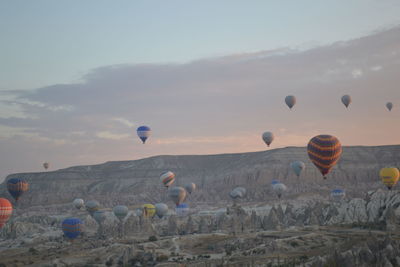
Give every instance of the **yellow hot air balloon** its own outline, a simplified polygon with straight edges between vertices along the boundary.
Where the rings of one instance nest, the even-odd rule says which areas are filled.
[[[143,216],[146,217],[150,218],[154,217],[154,216],[156,213],[156,209],[154,205],[150,204],[145,204],[142,206],[143,210]]]
[[[382,181],[384,185],[388,187],[389,190],[394,186],[396,185],[399,179],[400,173],[398,169],[393,167],[391,168],[383,168],[381,169],[379,174]]]

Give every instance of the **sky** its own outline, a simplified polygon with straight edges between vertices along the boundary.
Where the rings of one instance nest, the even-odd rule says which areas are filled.
[[[43,161],[49,161],[52,169],[117,160],[125,160],[163,154],[205,154],[256,151],[266,149],[260,137],[264,131],[274,131],[276,138],[272,147],[304,146],[311,137],[320,133],[334,134],[346,145],[370,145],[399,144],[398,129],[400,98],[399,84],[400,46],[400,2],[394,0],[310,1],[160,1],[38,1],[0,0],[0,146],[0,180],[12,172],[40,171]],[[146,145],[141,145],[134,131],[142,124],[150,125],[154,132]],[[296,94],[298,102],[291,112],[282,101],[287,94]],[[354,100],[348,110],[339,102],[342,94],[351,94]],[[394,109],[390,113],[384,108],[386,101],[393,101]]]

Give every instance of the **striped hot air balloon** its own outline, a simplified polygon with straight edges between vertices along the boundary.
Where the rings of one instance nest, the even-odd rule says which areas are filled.
[[[336,164],[341,156],[342,150],[341,144],[339,140],[335,137],[330,135],[319,135],[312,138],[309,142],[307,148],[308,155],[310,159],[319,170],[326,180],[326,176],[330,171]]]
[[[169,171],[165,172],[160,175],[160,180],[164,185],[164,186],[168,188],[170,186],[174,183],[175,179],[175,174],[173,172]]]
[[[62,229],[64,233],[65,236],[70,239],[74,239],[78,237],[82,232],[83,228],[83,223],[80,219],[76,218],[66,218],[62,223]]]
[[[12,178],[7,181],[7,187],[9,192],[13,198],[17,201],[21,196],[21,195],[29,189],[29,184],[25,181],[21,179],[17,178]]]
[[[4,198],[0,198],[0,229],[4,226],[9,219],[12,214],[12,209],[13,211],[12,204],[8,200]]]
[[[138,136],[142,141],[144,145],[146,141],[151,134],[151,130],[150,127],[146,126],[141,126],[137,128],[137,134]]]
[[[331,196],[332,200],[337,201],[335,202],[339,202],[346,197],[344,196],[346,195],[344,190],[342,189],[335,189],[331,191]]]
[[[382,168],[380,171],[379,175],[383,183],[390,191],[392,187],[396,185],[399,179],[400,174],[398,169],[393,167],[391,168]]]

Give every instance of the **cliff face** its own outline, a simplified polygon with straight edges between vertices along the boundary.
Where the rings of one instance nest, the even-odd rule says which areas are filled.
[[[78,197],[86,200],[97,199],[106,207],[110,207],[116,204],[134,204],[148,202],[168,202],[166,190],[159,180],[160,173],[166,170],[172,170],[176,175],[175,185],[183,185],[189,182],[197,183],[197,191],[188,197],[188,202],[194,204],[204,203],[223,206],[230,201],[228,194],[235,186],[244,186],[249,191],[244,201],[253,202],[262,202],[275,199],[270,186],[271,179],[279,179],[289,187],[285,198],[328,196],[330,190],[337,187],[345,188],[349,197],[364,197],[367,191],[382,187],[378,175],[379,169],[388,166],[400,166],[400,146],[378,146],[376,147],[344,147],[342,157],[338,164],[329,175],[327,180],[323,180],[320,174],[308,158],[305,148],[293,147],[257,152],[236,154],[173,156],[159,156],[131,161],[109,162],[97,165],[72,167],[50,172],[13,174],[8,176],[6,180],[16,176],[27,180],[30,184],[30,190],[21,199],[20,205],[24,207],[34,205],[57,204],[67,203]],[[288,165],[295,160],[300,160],[306,163],[306,169],[298,179]],[[9,198],[4,181],[0,189],[0,196]]]

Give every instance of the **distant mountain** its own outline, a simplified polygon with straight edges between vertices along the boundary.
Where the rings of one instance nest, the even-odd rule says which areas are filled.
[[[138,204],[146,202],[168,202],[167,191],[159,180],[160,173],[167,170],[173,171],[176,175],[175,185],[183,185],[189,182],[197,183],[198,190],[188,197],[188,202],[193,204],[210,204],[214,206],[221,206],[230,201],[228,194],[235,186],[245,186],[248,190],[247,198],[242,201],[253,202],[262,202],[276,199],[271,189],[271,180],[278,179],[288,185],[288,192],[284,198],[324,197],[328,196],[330,190],[338,187],[346,189],[348,196],[357,197],[363,197],[367,191],[382,187],[378,175],[380,168],[388,166],[400,166],[400,145],[366,147],[360,146],[344,147],[342,157],[338,164],[328,176],[328,180],[323,180],[321,175],[315,167],[309,160],[304,147],[289,147],[258,152],[212,155],[193,155],[171,156],[165,155],[130,161],[107,162],[103,164],[86,166],[77,166],[50,172],[10,174],[6,179],[20,177],[27,180],[30,184],[30,190],[20,200],[20,206],[55,204],[68,203],[75,198],[98,199],[106,208],[116,204]],[[288,165],[295,160],[300,160],[306,163],[306,169],[298,179]],[[6,190],[6,181],[0,187],[0,196],[10,198]]]

